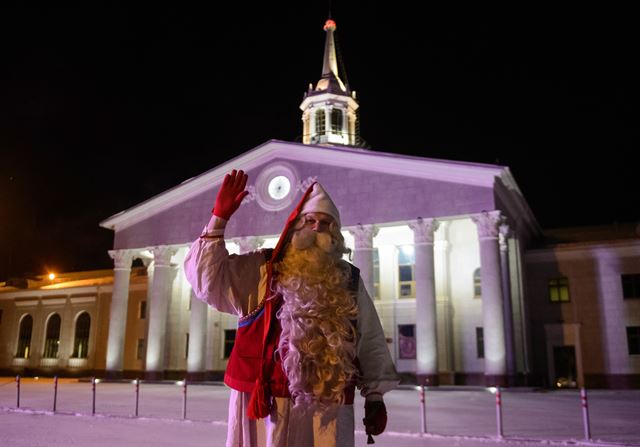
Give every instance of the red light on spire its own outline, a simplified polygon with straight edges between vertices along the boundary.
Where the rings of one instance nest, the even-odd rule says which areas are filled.
[[[336,23],[332,19],[328,19],[325,23],[325,24],[323,28],[325,31],[329,29],[333,31],[334,30],[336,29]]]

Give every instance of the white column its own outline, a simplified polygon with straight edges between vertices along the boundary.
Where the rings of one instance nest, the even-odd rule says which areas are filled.
[[[207,319],[208,311],[207,304],[195,297],[192,290],[189,297],[191,301],[190,308],[189,335],[189,351],[187,361],[187,372],[191,375],[203,374],[206,368],[205,364],[206,356],[206,341]]]
[[[358,224],[357,226],[348,230],[354,237],[353,263],[360,271],[360,275],[367,291],[373,299],[375,296],[374,284],[373,249],[373,238],[378,234],[378,229],[373,225],[364,225]]]
[[[356,143],[356,134],[355,136],[356,122],[357,116],[355,112],[349,109],[347,113],[348,125],[349,138],[348,143],[350,145],[355,145]]]
[[[316,118],[316,108],[311,107],[309,110],[309,139],[310,143],[312,137],[317,137]]]
[[[454,360],[453,326],[452,321],[453,312],[449,287],[450,276],[449,265],[449,256],[450,246],[447,237],[447,230],[448,222],[444,221],[439,221],[438,232],[434,234],[434,263],[436,294],[436,302],[437,308],[436,312],[438,325],[438,338],[440,347],[439,366],[440,371],[448,371],[450,374],[449,381],[453,385],[453,374],[455,369]]]
[[[501,273],[498,241],[499,227],[503,219],[499,211],[490,211],[471,217],[476,222],[480,244],[481,280],[483,319],[485,378],[488,385],[506,385],[506,357]]]
[[[309,144],[310,132],[311,127],[310,126],[310,114],[309,109],[308,109],[303,112],[302,116],[303,128],[303,139],[302,137],[303,144]]]
[[[165,366],[165,347],[168,309],[172,290],[172,285],[176,270],[171,265],[171,257],[176,253],[176,249],[168,246],[158,246],[153,249],[154,259],[154,268],[148,310],[149,318],[146,360],[146,369],[148,378],[162,378]]]
[[[505,339],[506,361],[506,369],[507,375],[511,378],[515,378],[516,371],[513,318],[510,271],[508,239],[510,235],[510,229],[508,225],[502,224],[499,228],[499,235],[500,257],[501,272],[503,299],[504,323]]]
[[[125,332],[126,326],[129,288],[131,267],[134,250],[111,250],[108,252],[110,256],[114,261],[114,278],[111,301],[106,364],[107,374],[113,376],[117,376],[122,375],[124,359]]]
[[[427,379],[431,385],[438,385],[438,365],[435,286],[434,275],[434,260],[433,243],[434,233],[438,226],[438,222],[434,219],[419,219],[408,224],[414,233],[416,297],[416,343],[417,347],[416,374],[421,385]]]

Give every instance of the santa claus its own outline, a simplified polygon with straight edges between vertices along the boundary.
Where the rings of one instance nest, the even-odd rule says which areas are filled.
[[[247,174],[235,170],[226,175],[217,196],[210,221],[200,237],[194,242],[185,260],[185,272],[196,296],[220,311],[237,315],[239,319],[234,347],[228,362],[224,380],[231,389],[226,446],[354,446],[354,422],[353,403],[356,386],[365,400],[365,428],[371,444],[372,436],[384,432],[387,416],[382,394],[398,386],[399,378],[391,359],[377,313],[355,267],[341,258],[349,251],[340,232],[340,216],[337,208],[319,182],[312,184],[289,217],[276,247],[240,255],[229,255],[224,242],[224,228],[246,195]]]

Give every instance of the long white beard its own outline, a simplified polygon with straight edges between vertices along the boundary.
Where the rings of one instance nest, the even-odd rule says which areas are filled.
[[[305,231],[298,236],[294,235],[278,268],[278,282],[277,291],[283,295],[283,303],[278,315],[282,329],[278,349],[289,384],[289,389],[296,407],[326,409],[329,405],[343,403],[344,390],[357,372],[354,362],[356,351],[356,334],[352,320],[357,319],[357,308],[354,297],[348,288],[350,269],[330,247],[323,236],[316,238],[314,244],[308,245],[309,236]]]

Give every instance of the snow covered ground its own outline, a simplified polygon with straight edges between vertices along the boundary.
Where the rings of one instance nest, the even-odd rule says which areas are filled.
[[[18,408],[15,378],[4,377],[0,379],[0,446],[22,447],[111,446],[224,446],[228,391],[226,387],[214,384],[187,386],[186,419],[183,419],[183,386],[145,382],[140,385],[138,417],[135,417],[135,386],[130,383],[98,383],[96,387],[95,416],[93,412],[92,385],[88,382],[66,379],[59,380],[55,414],[53,410],[53,379],[21,379],[20,408]],[[457,387],[426,390],[427,435],[421,436],[421,415],[419,393],[413,389],[400,389],[385,395],[390,419],[385,434],[376,437],[376,446],[427,446],[436,447],[455,446],[468,447],[500,445],[583,445],[640,446],[640,390],[589,390],[590,428],[593,442],[585,442],[579,393],[575,390],[551,391],[513,389],[502,391],[504,439],[497,438],[495,395],[478,388]],[[363,401],[359,397],[355,404],[357,425],[356,446],[366,446],[366,437],[361,425]]]

